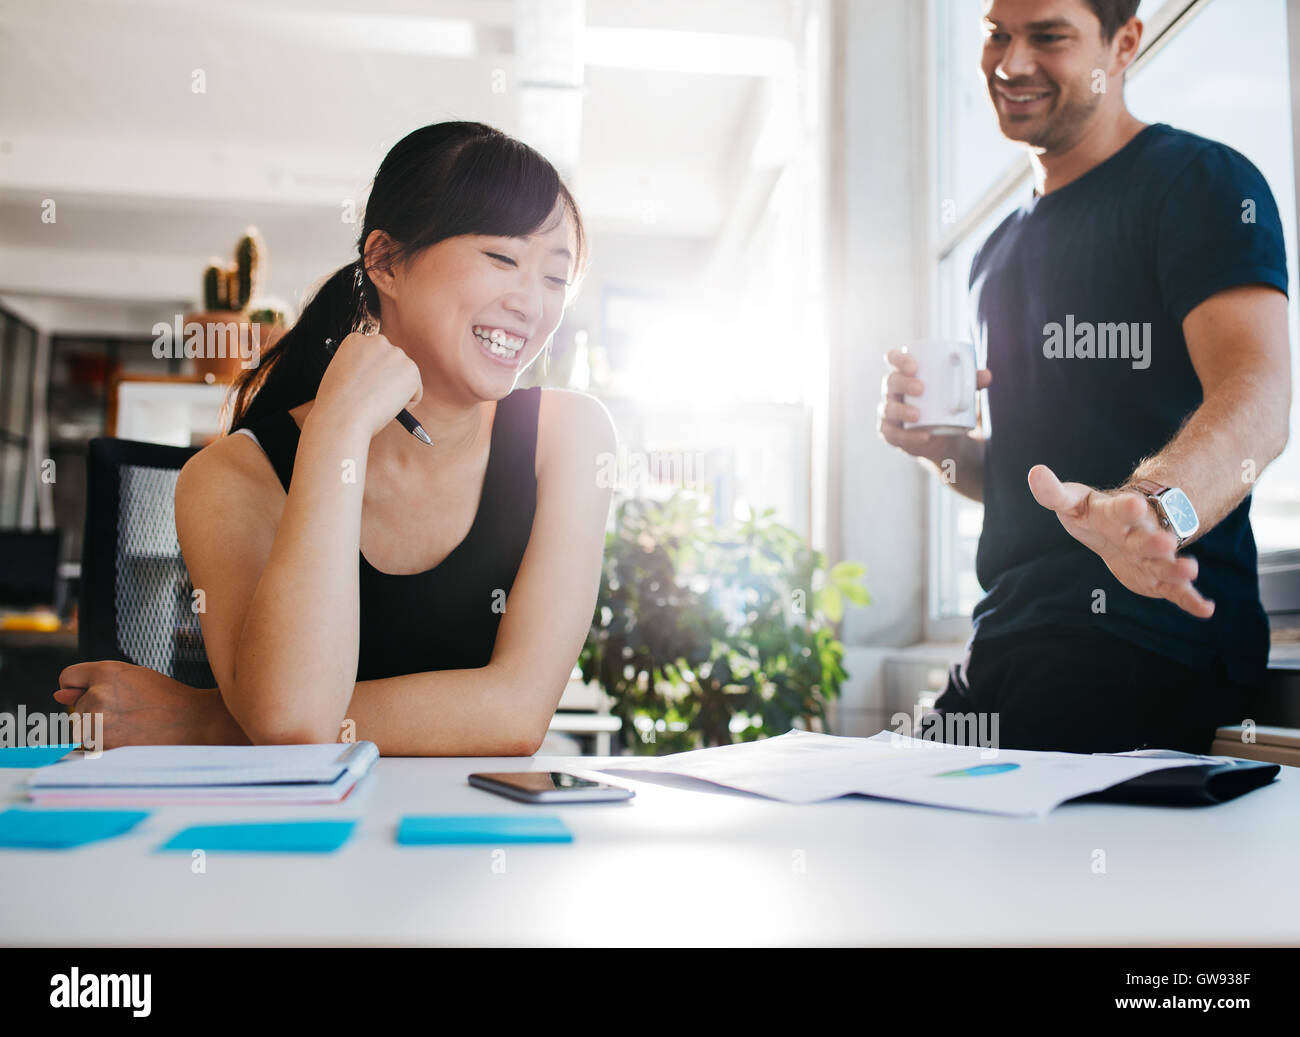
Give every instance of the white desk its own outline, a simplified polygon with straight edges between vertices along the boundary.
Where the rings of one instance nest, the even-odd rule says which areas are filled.
[[[70,851],[0,850],[0,942],[10,945],[1027,945],[1300,945],[1300,770],[1284,767],[1279,782],[1223,806],[1178,809],[1091,804],[1065,805],[1041,820],[1010,819],[854,797],[808,806],[791,806],[708,786],[674,787],[615,777],[638,791],[630,803],[528,807],[467,786],[470,771],[580,769],[602,761],[553,757],[530,759],[381,759],[348,801],[331,807],[163,807],[124,837]],[[153,850],[185,825],[226,820],[359,817],[350,843],[330,855],[207,855],[207,874],[192,874],[189,854]],[[407,847],[394,844],[395,823],[405,813],[559,813],[575,833],[573,845],[506,846],[503,873],[493,871],[493,847]],[[0,806],[23,802],[14,787],[30,772],[0,769]],[[1093,853],[1105,851],[1107,874],[1093,874]]]

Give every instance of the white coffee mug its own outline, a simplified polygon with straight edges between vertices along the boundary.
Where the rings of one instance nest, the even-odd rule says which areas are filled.
[[[915,358],[918,368],[915,375],[923,384],[923,393],[918,396],[904,395],[904,403],[921,411],[921,417],[916,422],[904,422],[905,429],[925,431],[938,435],[962,434],[973,430],[977,423],[976,355],[974,343],[945,340],[925,340],[910,344],[904,351]]]

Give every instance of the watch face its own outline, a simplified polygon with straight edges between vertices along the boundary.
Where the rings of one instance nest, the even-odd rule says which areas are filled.
[[[1190,501],[1182,490],[1174,488],[1161,495],[1160,500],[1173,531],[1180,537],[1188,537],[1198,529],[1198,519]]]

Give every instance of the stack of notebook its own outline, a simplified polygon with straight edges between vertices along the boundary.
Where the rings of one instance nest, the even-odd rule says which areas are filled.
[[[120,804],[162,804],[174,802],[219,804],[252,802],[296,804],[331,804],[343,800],[380,756],[375,742],[363,741],[354,743],[281,746],[132,746],[109,750],[94,758],[72,754],[66,759],[38,770],[26,783],[29,798],[41,804],[105,803]]]

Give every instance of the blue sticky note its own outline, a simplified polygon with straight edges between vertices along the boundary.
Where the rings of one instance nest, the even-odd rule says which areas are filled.
[[[0,813],[0,847],[47,849],[67,849],[110,838],[123,834],[149,815],[148,811],[34,809],[15,807]]]
[[[568,843],[573,841],[572,833],[559,817],[548,815],[428,815],[402,817],[396,839],[399,844],[416,845],[493,844],[512,843]]]
[[[356,824],[355,820],[327,821],[265,822],[192,826],[179,832],[158,849],[163,850],[191,850],[238,852],[333,852],[348,840]]]
[[[79,748],[79,743],[62,745],[14,747],[0,748],[0,768],[35,768],[56,762],[73,750]]]

